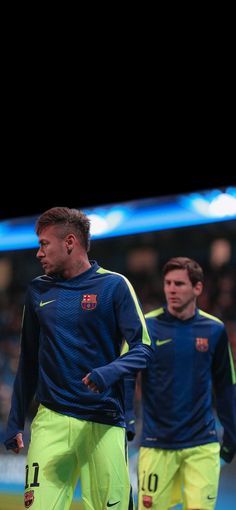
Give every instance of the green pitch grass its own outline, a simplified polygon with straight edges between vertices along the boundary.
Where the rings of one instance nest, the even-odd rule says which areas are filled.
[[[23,496],[16,495],[12,495],[1,493],[0,494],[0,510],[22,510],[24,509]],[[70,510],[82,510],[82,504],[78,502],[73,502]]]

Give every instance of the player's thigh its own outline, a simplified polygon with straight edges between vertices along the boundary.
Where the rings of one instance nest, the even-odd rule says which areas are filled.
[[[174,476],[172,489],[171,492],[171,498],[170,507],[172,507],[183,502],[182,487],[183,483],[182,482],[182,478],[180,469],[178,469]]]
[[[83,504],[85,509],[97,508],[95,510],[102,510],[105,508],[114,506],[118,510],[125,510],[132,509],[132,504],[129,508],[130,492],[130,485],[129,472],[127,459],[125,428],[110,426],[103,424],[91,423],[90,440],[90,450],[89,461],[81,467],[81,483]]]
[[[140,449],[138,463],[138,509],[143,510],[150,507],[154,510],[164,510],[168,509],[173,498],[178,502],[177,493],[180,497],[179,476],[178,472],[179,466],[179,460],[178,451],[170,450],[165,450],[157,448],[147,448],[141,447]],[[175,493],[173,497],[173,489]]]
[[[65,510],[70,507],[71,502],[78,474],[78,465],[76,457],[75,450],[70,442],[70,422],[71,418],[52,411],[40,405],[37,415],[32,423],[31,430],[31,439],[28,452],[26,469],[25,498],[26,503],[30,506],[28,502],[33,501],[35,510],[53,509],[55,504],[61,505]]]
[[[213,510],[215,506],[217,498],[219,480],[220,470],[219,443],[211,443],[209,444],[203,445],[187,449],[184,452],[184,460],[182,464],[182,473],[184,488],[184,500],[186,508],[198,508],[206,510]]]

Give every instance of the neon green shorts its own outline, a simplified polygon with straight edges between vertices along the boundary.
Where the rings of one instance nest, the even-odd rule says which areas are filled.
[[[115,510],[128,510],[133,508],[126,453],[125,429],[118,427],[81,420],[54,412],[40,405],[38,412],[32,423],[31,432],[31,440],[28,453],[26,471],[25,507],[28,508],[32,506],[33,510],[69,510],[78,479],[80,479],[83,505],[83,510],[103,510],[110,507]]]
[[[139,489],[138,498],[139,505],[137,509],[144,510],[149,507],[153,510],[165,510],[179,503],[184,503],[184,509],[191,508],[198,508],[202,510],[213,510],[216,503],[220,470],[219,443],[209,443],[209,444],[178,450],[167,450],[155,448],[149,448],[141,447],[139,455],[138,468]]]

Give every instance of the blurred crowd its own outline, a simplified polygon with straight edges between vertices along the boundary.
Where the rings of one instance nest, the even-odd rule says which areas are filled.
[[[202,265],[205,275],[205,284],[204,291],[198,302],[199,307],[205,311],[216,316],[225,322],[233,350],[234,360],[236,367],[236,222],[224,222],[216,224],[191,228],[170,230],[102,240],[92,241],[90,259],[96,259],[101,266],[114,271],[120,272],[129,278],[136,291],[145,313],[163,304],[161,268],[170,257],[177,256],[188,256],[195,259]],[[21,322],[26,288],[30,280],[42,273],[41,267],[35,257],[35,250],[21,250],[13,252],[0,252],[0,439],[2,443],[6,421],[9,411],[13,383],[18,363],[20,347],[20,336]],[[31,420],[37,407],[32,405],[26,428],[26,441]]]

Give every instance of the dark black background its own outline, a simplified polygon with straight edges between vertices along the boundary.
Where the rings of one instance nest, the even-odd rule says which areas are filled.
[[[84,46],[80,56],[79,80],[76,79],[77,69],[73,58],[68,66],[70,52],[55,50],[53,41],[53,55],[50,51],[50,44],[45,43],[44,57],[42,43],[31,46],[27,36],[25,42],[22,38],[13,45],[11,58],[6,54],[6,71],[3,79],[5,112],[3,123],[0,188],[0,219],[41,213],[52,206],[84,207],[187,192],[226,186],[233,183],[231,176],[235,174],[235,143],[232,125],[232,97],[230,85],[232,81],[230,65],[225,65],[225,52],[215,51],[215,67],[213,71],[214,52],[210,55],[204,51],[200,54],[197,45],[196,60],[191,55],[186,66],[185,51],[172,44],[167,56],[162,48],[159,53],[158,74],[153,61],[152,52],[132,50],[132,57],[126,46],[121,59],[114,56],[114,49],[111,45],[111,58],[106,57],[109,45],[101,52],[98,44],[92,44],[88,59]],[[220,55],[223,71],[219,70]],[[24,51],[19,49],[25,44]]]
[[[82,208],[105,204],[111,204],[145,198],[158,197],[216,188],[224,189],[228,186],[233,184],[233,179],[228,175],[219,173],[214,175],[200,175],[189,170],[184,173],[180,171],[173,173],[173,169],[164,172],[156,170],[142,170],[130,171],[112,170],[103,172],[102,168],[96,172],[88,170],[59,171],[49,183],[50,169],[36,174],[32,171],[29,176],[15,177],[11,175],[5,176],[5,181],[2,186],[0,209],[0,219],[6,219],[40,214],[50,207],[59,206]]]

